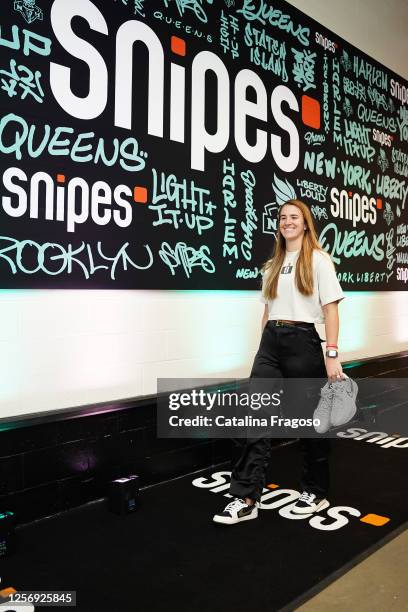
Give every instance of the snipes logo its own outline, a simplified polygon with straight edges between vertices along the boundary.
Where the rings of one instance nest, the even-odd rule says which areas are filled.
[[[316,31],[315,35],[315,39],[316,43],[324,47],[325,50],[329,50],[330,52],[335,53],[337,49],[338,46],[339,45]]]
[[[342,528],[349,524],[351,517],[356,517],[361,522],[378,527],[385,525],[390,521],[390,518],[372,513],[368,513],[361,517],[361,513],[358,509],[348,506],[330,506],[318,514],[299,515],[292,512],[293,507],[301,493],[295,489],[281,488],[279,484],[272,483],[267,485],[263,490],[260,507],[263,510],[277,510],[280,516],[292,520],[307,520],[311,527],[323,531],[334,531]],[[199,477],[192,481],[193,486],[200,488],[207,489],[214,493],[221,493],[230,488],[230,471],[220,471],[212,474],[210,478]],[[224,493],[224,497],[231,497],[230,493]]]
[[[367,195],[349,191],[342,189],[340,192],[337,187],[333,187],[330,192],[330,196],[332,201],[330,208],[331,213],[333,217],[352,221],[354,228],[358,222],[375,224],[377,220],[377,209],[382,209],[382,200],[374,197],[369,198]]]
[[[163,46],[161,39],[147,23],[134,19],[122,23],[115,33],[112,19],[106,19],[98,6],[89,0],[70,2],[66,0],[54,0],[50,13],[53,34],[64,51],[64,63],[50,62],[50,87],[55,100],[66,113],[81,120],[92,120],[101,116],[113,104],[114,126],[131,131],[135,123],[135,114],[133,75],[137,71],[138,76],[137,87],[147,99],[147,134],[180,143],[189,143],[192,170],[206,171],[206,155],[222,153],[233,139],[238,153],[249,163],[260,163],[266,156],[285,173],[296,171],[300,160],[299,131],[293,117],[300,117],[301,109],[295,93],[285,85],[275,84],[269,77],[265,79],[268,89],[256,72],[245,68],[234,74],[234,83],[223,59],[210,50],[205,49],[193,55],[195,45],[188,45],[184,39],[171,37],[170,49]],[[112,42],[116,38],[115,70],[111,70],[104,58],[90,42],[78,36],[73,25],[80,19],[86,21],[92,31]],[[80,59],[89,74],[89,92],[84,98],[71,89],[76,80],[77,61],[70,62],[69,56]],[[248,88],[256,91],[258,124],[256,142],[247,133],[249,106],[255,104],[247,99]],[[212,100],[211,112],[214,116],[216,131],[208,131],[207,120],[209,95]],[[148,63],[148,82],[140,82],[140,76],[144,71],[144,62]],[[132,52],[136,41],[139,50],[143,44],[144,50],[136,55]],[[268,97],[273,125],[268,119]],[[183,2],[201,8],[201,2]],[[99,6],[111,4],[107,2],[97,2]],[[208,88],[211,73],[211,93]],[[164,117],[169,117],[169,125]]]
[[[5,195],[0,193],[0,203],[3,210],[9,217],[16,218],[27,216],[31,219],[37,219],[43,217],[47,220],[63,222],[66,226],[67,232],[75,232],[78,225],[85,223],[90,219],[97,225],[103,226],[112,223],[120,227],[128,227],[132,220],[132,206],[131,201],[132,195],[135,202],[140,201],[138,194],[138,186],[133,189],[125,185],[118,185],[113,189],[104,181],[100,180],[90,185],[83,178],[73,177],[68,180],[64,174],[51,175],[41,171],[34,173],[30,179],[22,169],[15,167],[10,167],[4,171],[2,179]]]
[[[408,449],[408,437],[403,437],[396,435],[389,435],[388,433],[377,431],[370,432],[362,428],[350,428],[343,432],[337,433],[337,437],[353,439],[356,441],[364,441],[368,443],[372,443],[379,445],[383,448],[391,448]]]

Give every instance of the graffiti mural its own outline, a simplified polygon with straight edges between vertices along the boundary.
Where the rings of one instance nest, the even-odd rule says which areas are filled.
[[[280,206],[290,198],[300,198],[309,205],[323,246],[331,255],[344,290],[405,290],[408,276],[408,85],[406,81],[284,1],[245,0],[4,0],[0,22],[0,288],[163,289],[260,289],[260,268],[273,250]]]

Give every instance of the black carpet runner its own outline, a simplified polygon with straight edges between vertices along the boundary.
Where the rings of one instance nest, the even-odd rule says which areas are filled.
[[[295,443],[273,449],[268,476],[268,487],[263,496],[263,508],[258,519],[229,527],[216,526],[211,520],[212,515],[227,504],[228,468],[223,466],[141,491],[141,505],[135,514],[122,517],[110,514],[102,501],[19,529],[18,551],[14,556],[0,561],[1,587],[12,586],[18,590],[76,590],[78,610],[85,612],[158,611],[164,610],[191,611],[292,610],[403,529],[408,517],[407,448],[384,447],[365,440],[333,440],[331,506],[316,516],[299,518],[291,515],[290,506],[299,494],[297,482],[300,471],[300,454]]]

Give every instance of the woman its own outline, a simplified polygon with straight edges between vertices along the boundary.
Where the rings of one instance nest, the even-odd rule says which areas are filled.
[[[290,200],[281,207],[279,215],[279,229],[274,254],[263,266],[262,302],[266,305],[262,319],[262,338],[251,372],[251,378],[272,379],[283,378],[327,378],[332,382],[343,378],[342,367],[338,356],[337,347],[339,327],[338,302],[344,298],[331,258],[321,247],[318,241],[311,214],[307,206],[299,200]],[[270,439],[257,437],[247,439],[241,455],[235,465],[231,477],[230,493],[234,498],[220,514],[216,514],[213,519],[217,523],[232,524],[257,518],[259,502],[265,482],[265,472],[270,454]],[[329,440],[325,438],[305,438],[300,440],[303,456],[303,469],[301,481],[302,493],[292,511],[299,514],[309,514],[326,508],[329,504],[326,498],[329,485]],[[326,339],[326,360],[323,355],[321,341],[315,328],[314,323],[325,323]]]

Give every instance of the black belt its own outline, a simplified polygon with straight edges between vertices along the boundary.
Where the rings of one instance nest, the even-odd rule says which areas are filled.
[[[297,321],[295,322],[290,322],[282,320],[270,320],[268,321],[271,325],[276,326],[297,326],[310,329],[310,328],[314,328],[314,323]]]

